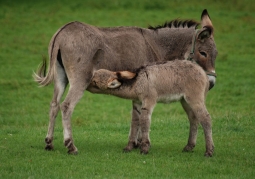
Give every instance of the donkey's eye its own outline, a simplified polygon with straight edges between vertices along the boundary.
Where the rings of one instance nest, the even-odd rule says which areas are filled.
[[[204,52],[201,51],[199,52],[202,56],[207,57],[207,54]]]

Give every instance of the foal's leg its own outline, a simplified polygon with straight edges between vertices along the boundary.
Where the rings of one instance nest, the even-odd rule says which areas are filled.
[[[187,101],[183,100],[181,102],[182,106],[186,113],[188,117],[190,124],[190,128],[188,142],[186,146],[184,147],[183,151],[185,152],[192,151],[196,144],[197,134],[199,122],[196,117],[194,113],[190,107],[186,102]]]
[[[154,107],[156,103],[156,101],[150,100],[145,100],[142,105],[140,118],[139,121],[141,129],[142,140],[141,143],[140,150],[141,154],[147,154],[149,150],[150,146],[150,142],[149,133],[151,121],[151,117]]]
[[[50,111],[49,115],[50,119],[48,129],[48,131],[45,139],[46,145],[45,149],[48,150],[52,150],[53,148],[53,139],[55,120],[56,118],[59,110],[59,106],[61,98],[63,94],[68,83],[68,81],[64,70],[57,62],[56,65],[56,69],[57,71],[54,84],[54,92],[52,102],[51,100]]]
[[[128,145],[123,149],[125,152],[129,152],[130,151],[134,148],[136,148],[140,145],[139,142],[141,141],[137,141],[137,140],[139,133],[140,126],[139,123],[139,119],[141,111],[141,103],[139,102],[133,101],[132,106],[133,104],[132,115],[132,119],[130,128],[129,137]]]
[[[190,104],[191,109],[192,107],[193,112],[198,120],[201,124],[203,128],[204,132],[206,145],[206,149],[205,156],[211,157],[213,154],[214,149],[214,145],[212,137],[212,129],[211,118],[208,112],[204,103],[205,102],[202,102],[198,104]]]
[[[212,157],[214,150],[214,145],[212,135],[212,129],[211,118],[205,106],[205,104],[202,109],[200,110],[202,111],[198,111],[200,118],[199,116],[199,120],[203,128],[205,137],[206,147],[206,151],[204,155],[208,157]]]

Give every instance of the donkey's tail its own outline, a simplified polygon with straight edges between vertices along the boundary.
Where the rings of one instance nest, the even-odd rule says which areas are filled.
[[[47,65],[46,61],[46,57],[43,57],[43,62],[39,68],[36,73],[34,71],[33,77],[36,82],[42,87],[49,85],[54,79],[54,78],[56,71],[56,63],[58,54],[60,51],[59,52],[59,47],[56,43],[56,39],[60,32],[65,27],[69,24],[68,22],[68,24],[59,29],[53,36],[50,42],[48,50],[49,53],[50,63],[47,74],[46,73]]]
[[[42,63],[38,69],[36,73],[35,71],[33,74],[34,81],[35,80],[41,87],[46,86],[52,82],[54,78],[54,75],[55,71],[54,73],[55,69],[54,66],[50,66],[50,67],[47,74],[46,73],[47,65],[46,58],[44,55],[43,60],[43,62]]]
[[[57,42],[56,41],[57,38],[59,34],[64,28],[73,23],[76,23],[74,22],[70,22],[60,28],[53,36],[50,42],[48,51],[49,51],[50,64],[49,67],[47,75],[46,73],[47,65],[45,56],[44,58],[43,56],[43,62],[41,66],[39,68],[37,72],[33,74],[34,79],[41,87],[49,85],[54,79],[54,78],[56,74],[56,64],[58,60],[60,64],[62,64],[60,53],[60,50]],[[63,66],[63,65],[60,66],[64,67]]]

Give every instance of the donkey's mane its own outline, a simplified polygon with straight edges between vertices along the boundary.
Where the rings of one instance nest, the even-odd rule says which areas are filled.
[[[149,25],[148,29],[157,30],[163,28],[189,28],[194,27],[196,28],[200,23],[197,22],[193,20],[182,20],[176,19],[169,22],[166,22],[162,25],[154,26],[156,27],[150,26]]]

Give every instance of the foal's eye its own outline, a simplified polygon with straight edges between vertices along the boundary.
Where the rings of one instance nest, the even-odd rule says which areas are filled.
[[[207,57],[207,54],[204,52],[201,51],[199,52],[202,56]]]

